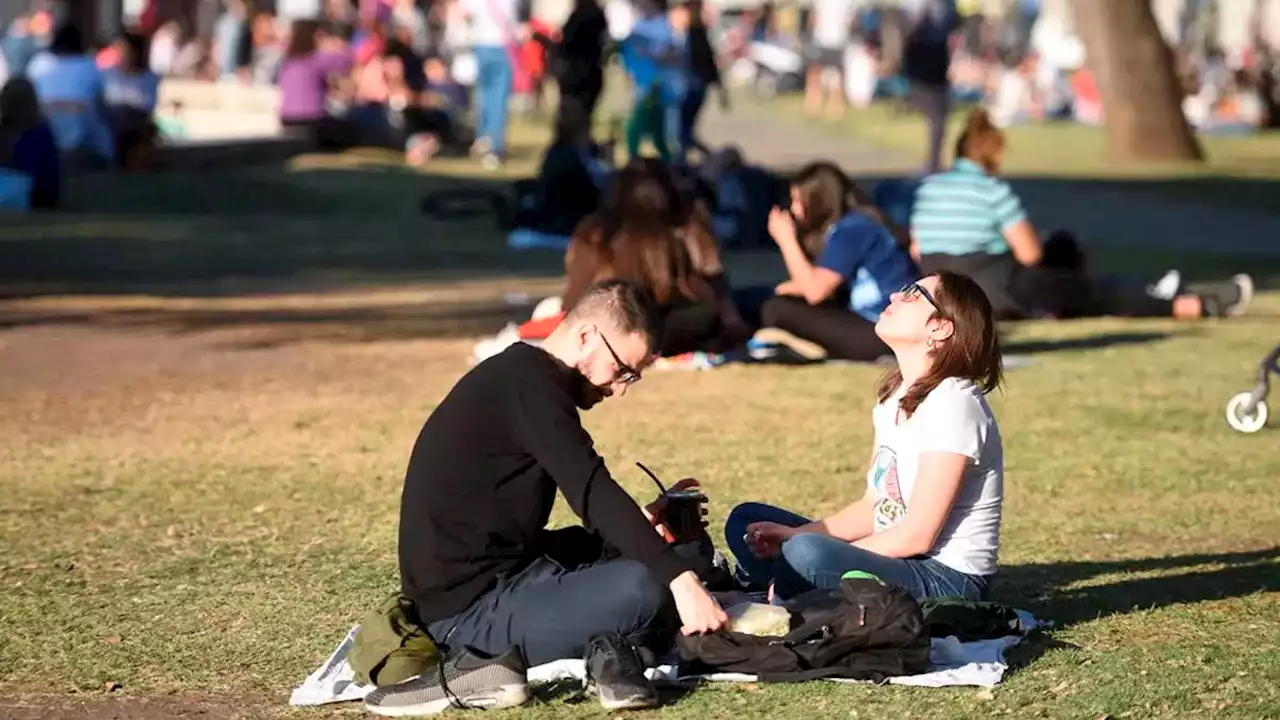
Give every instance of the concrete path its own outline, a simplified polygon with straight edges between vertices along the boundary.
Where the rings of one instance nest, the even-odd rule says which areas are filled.
[[[1176,204],[1144,193],[1102,188],[1080,179],[1043,180],[1011,180],[1039,231],[1069,228],[1090,245],[1147,247],[1178,251],[1207,251],[1226,254],[1263,254],[1280,256],[1280,192],[1274,215],[1186,204]],[[817,158],[833,161],[857,178],[908,176],[918,173],[923,155],[915,157],[873,145],[850,134],[775,112],[766,107],[741,103],[728,114],[709,106],[701,125],[703,138],[711,145],[737,144],[749,160],[784,170],[794,169]]]

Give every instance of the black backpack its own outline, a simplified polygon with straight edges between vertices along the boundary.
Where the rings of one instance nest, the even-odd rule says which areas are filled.
[[[679,637],[678,644],[682,675],[728,672],[755,674],[763,682],[791,682],[825,678],[841,678],[882,682],[884,678],[925,673],[929,666],[930,638],[919,604],[904,589],[869,579],[846,579],[834,588],[813,590],[797,597],[784,606],[792,613],[792,631],[784,637],[764,637],[731,632]]]

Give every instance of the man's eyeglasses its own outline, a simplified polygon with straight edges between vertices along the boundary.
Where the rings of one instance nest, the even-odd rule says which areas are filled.
[[[625,363],[618,355],[602,332],[600,334],[601,340],[610,353],[618,369],[618,376],[616,382],[620,382],[625,385],[630,385],[634,384],[640,380],[641,376],[640,372]]]
[[[934,296],[923,286],[917,282],[906,284],[899,292],[903,302],[913,302],[922,296],[935,310],[940,310]]]

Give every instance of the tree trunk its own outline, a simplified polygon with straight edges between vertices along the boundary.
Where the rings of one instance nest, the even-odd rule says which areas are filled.
[[[1078,31],[1085,48],[1087,67],[1094,76],[1101,98],[1110,157],[1118,161],[1203,161],[1203,152],[1182,111],[1182,86],[1174,67],[1173,55],[1161,34],[1149,0],[1073,0],[1072,5]]]

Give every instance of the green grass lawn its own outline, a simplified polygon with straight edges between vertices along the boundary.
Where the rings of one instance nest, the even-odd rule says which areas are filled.
[[[1203,164],[1117,163],[1109,159],[1103,129],[1070,123],[1019,125],[1008,130],[1009,144],[1003,171],[1010,176],[1043,176],[1068,179],[1090,178],[1097,187],[1116,186],[1146,192],[1177,202],[1187,202],[1237,208],[1274,214],[1280,212],[1280,133],[1273,132],[1244,137],[1200,135],[1208,160]],[[889,102],[878,102],[865,109],[850,110],[841,120],[812,120],[877,144],[923,158],[927,145],[927,133],[923,115],[902,110]],[[794,117],[803,117],[803,102],[799,95],[787,95],[771,103],[770,107]],[[948,128],[947,157],[968,113],[959,109],[951,114]]]
[[[558,257],[507,255],[488,221],[433,222],[415,211],[419,194],[457,181],[375,167],[286,172],[268,170],[85,186],[79,213],[7,223],[0,234],[1,279],[11,297],[0,304],[0,543],[1,717],[78,716],[327,717],[362,713],[360,705],[290,711],[286,697],[368,607],[394,585],[398,498],[408,451],[423,420],[465,368],[472,338],[519,314],[508,294],[554,292]],[[1277,547],[1280,425],[1248,437],[1231,432],[1221,416],[1228,397],[1249,387],[1260,358],[1279,341],[1280,295],[1272,291],[1244,319],[1202,323],[1102,320],[1009,327],[1008,350],[1031,358],[991,400],[1004,436],[1008,480],[998,597],[1059,624],[1020,648],[1004,685],[993,691],[804,684],[794,686],[714,685],[673,700],[658,713],[671,717],[1080,717],[1276,717],[1280,710],[1280,551]],[[634,392],[584,416],[600,448],[628,490],[647,498],[651,483],[632,467],[640,460],[664,475],[701,477],[717,525],[737,501],[762,500],[814,515],[832,511],[862,493],[875,367],[730,367],[706,373],[651,373]],[[542,703],[498,717],[599,716],[599,708],[544,694]],[[1101,261],[1112,268],[1162,270],[1166,258],[1112,252]],[[1228,268],[1227,261],[1201,257],[1197,268]],[[1280,265],[1258,262],[1258,274],[1280,275]]]

